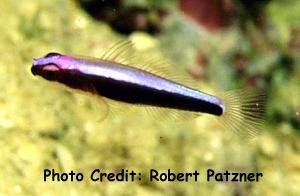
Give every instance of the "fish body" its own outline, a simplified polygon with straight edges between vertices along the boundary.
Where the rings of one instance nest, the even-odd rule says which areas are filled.
[[[153,72],[149,71],[133,66],[129,63],[124,62],[128,55],[126,52],[132,48],[132,43],[129,41],[118,43],[104,53],[102,57],[98,58],[90,58],[67,55],[56,53],[49,53],[45,56],[34,60],[31,68],[31,72],[48,80],[64,84],[69,87],[75,89],[88,92],[117,101],[136,105],[153,106],[164,108],[168,108],[198,113],[207,113],[217,116],[222,125],[244,137],[254,136],[261,127],[265,114],[265,93],[262,92],[258,93],[247,90],[238,90],[230,91],[221,98],[211,95],[169,79]]]
[[[91,92],[117,101],[135,104],[155,106],[166,108],[170,108],[195,112],[201,112],[221,116],[225,109],[224,105],[220,99],[216,97],[159,76],[143,70],[118,63],[99,59],[92,59],[76,57],[54,53],[50,53],[44,57],[34,60],[31,70],[34,75],[39,75],[48,80],[54,80],[73,88]]]

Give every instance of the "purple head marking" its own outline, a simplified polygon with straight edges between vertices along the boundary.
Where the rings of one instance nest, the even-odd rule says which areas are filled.
[[[33,64],[31,65],[36,66],[44,66],[48,64],[55,64],[56,60],[61,56],[62,56],[61,54],[57,53],[50,53],[45,56],[41,58],[35,59],[34,60]]]
[[[62,55],[58,53],[49,53],[45,56],[41,58],[35,59],[34,60],[31,69],[32,74],[41,76],[48,80],[56,80],[56,79],[60,72],[61,67],[60,69],[59,63],[57,63],[59,59]]]

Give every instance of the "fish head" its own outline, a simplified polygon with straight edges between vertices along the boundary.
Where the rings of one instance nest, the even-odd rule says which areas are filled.
[[[49,53],[43,57],[42,58],[34,59],[31,69],[32,74],[40,76],[46,79],[46,80],[55,81],[59,80],[60,76],[61,78],[66,69],[65,64],[67,64],[63,61],[67,61],[63,58],[65,58],[65,56],[61,54],[53,52],[52,52],[50,53]]]

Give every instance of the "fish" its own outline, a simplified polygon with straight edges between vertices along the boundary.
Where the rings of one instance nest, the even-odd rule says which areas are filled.
[[[130,41],[124,41],[116,44],[106,52],[99,58],[86,57],[63,54],[51,52],[43,57],[34,60],[31,67],[32,74],[40,76],[47,80],[60,83],[70,88],[92,93],[93,94],[116,101],[135,105],[148,106],[160,108],[174,109],[180,111],[195,113],[205,113],[221,117],[220,123],[228,127],[238,133],[246,133],[246,135],[255,135],[259,127],[262,123],[264,115],[264,102],[265,98],[263,94],[257,94],[243,90],[238,90],[232,91],[226,94],[221,98],[174,81],[152,71],[138,67],[126,62],[129,50],[133,48],[133,43]]]

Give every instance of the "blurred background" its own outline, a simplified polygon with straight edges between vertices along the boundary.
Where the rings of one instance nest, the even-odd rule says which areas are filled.
[[[2,0],[0,16],[0,151],[1,155],[0,170],[0,195],[183,195],[300,195],[300,97],[300,55],[300,1],[262,0],[123,0],[42,0],[38,1],[30,0],[18,1]],[[142,59],[150,56],[163,58],[170,63],[175,75],[188,74],[201,86],[201,90],[207,92],[224,91],[237,88],[252,87],[265,91],[268,95],[266,124],[254,140],[245,141],[231,132],[220,129],[212,116],[202,116],[196,119],[184,120],[178,122],[158,117],[154,118],[139,110],[125,110],[121,108],[110,108],[115,111],[113,117],[99,123],[103,103],[89,94],[81,94],[37,77],[33,77],[30,70],[33,59],[54,51],[62,53],[98,57],[112,44],[126,38],[133,39]],[[94,183],[88,180],[89,173],[95,168],[117,172],[123,168],[142,172],[146,177],[151,167],[163,172],[169,169],[180,172],[197,171],[204,174],[208,167],[220,172],[229,171],[263,172],[264,176],[259,183],[228,183],[206,182],[203,175],[199,183],[151,183],[147,180],[124,183]],[[43,172],[44,168],[52,168],[60,172],[82,172],[87,179],[83,182],[43,182]]]

